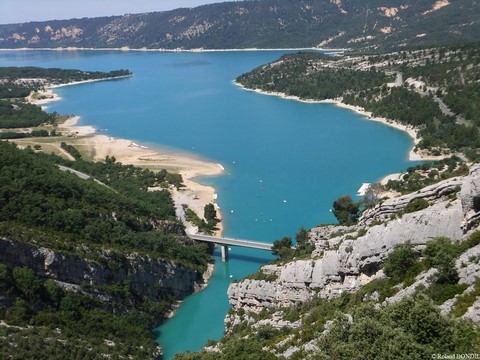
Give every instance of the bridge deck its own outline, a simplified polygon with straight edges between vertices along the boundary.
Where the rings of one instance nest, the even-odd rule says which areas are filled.
[[[230,238],[210,236],[211,235],[195,234],[187,234],[191,239],[223,245],[227,245],[258,249],[271,251],[273,244],[258,242],[247,240]]]

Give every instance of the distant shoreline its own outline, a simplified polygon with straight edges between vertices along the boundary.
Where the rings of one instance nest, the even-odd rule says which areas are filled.
[[[46,86],[46,88],[51,89],[82,84],[89,83],[105,81],[112,80],[128,78],[133,77],[133,74],[128,74],[130,75],[126,75],[110,77],[95,79],[84,80],[71,82],[67,83],[57,84],[52,84],[48,86]]]
[[[112,48],[93,48],[71,47],[41,48],[33,48],[23,47],[21,48],[0,48],[0,51],[110,51],[133,52],[164,52],[169,53],[184,52],[191,53],[214,52],[232,52],[277,51],[324,51],[341,52],[349,50],[348,48],[317,48],[313,47],[307,48],[243,48],[207,49],[201,48],[185,49],[147,48],[132,48],[128,47]]]
[[[378,122],[402,131],[407,133],[414,143],[413,147],[409,152],[409,161],[418,161],[439,160],[449,157],[446,155],[434,156],[415,152],[414,150],[416,146],[421,140],[418,136],[418,129],[412,126],[406,125],[394,120],[378,117],[372,117],[372,113],[359,106],[355,106],[344,103],[341,99],[326,99],[322,100],[308,99],[303,99],[297,96],[290,96],[280,92],[271,92],[258,89],[250,89],[233,80],[233,84],[239,87],[243,90],[248,91],[255,92],[260,94],[279,97],[283,99],[292,100],[310,104],[333,104],[339,107],[345,108],[355,112],[363,116],[365,120]]]
[[[134,75],[133,74],[125,75],[105,78],[84,80],[67,83],[57,84],[50,84],[46,85],[44,91],[37,91],[38,95],[43,96],[41,99],[33,99],[33,93],[26,97],[27,101],[35,105],[42,105],[42,108],[46,108],[45,104],[56,101],[62,100],[62,98],[56,93],[52,90],[57,88],[88,83],[98,82],[103,81],[120,79],[132,77]]]

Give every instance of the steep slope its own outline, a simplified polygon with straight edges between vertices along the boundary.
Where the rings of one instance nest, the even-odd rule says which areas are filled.
[[[315,228],[310,231],[311,241],[316,245],[310,259],[293,261],[281,266],[269,265],[263,268],[264,272],[277,275],[279,280],[268,283],[262,280],[244,280],[229,287],[230,302],[236,307],[257,309],[263,307],[292,305],[299,301],[305,301],[316,295],[324,298],[335,297],[345,292],[355,291],[374,279],[381,277],[383,273],[380,269],[387,256],[395,246],[408,242],[417,247],[425,246],[431,239],[442,236],[458,241],[478,227],[479,207],[472,204],[479,199],[480,166],[473,166],[469,176],[454,178],[427,187],[415,193],[388,200],[365,212],[355,227],[326,227]],[[425,209],[409,213],[404,212],[405,207],[416,199],[424,199],[430,205]]]
[[[104,353],[113,357],[154,358],[158,356],[158,350],[151,329],[163,320],[175,302],[191,294],[203,284],[202,274],[206,269],[209,256],[206,245],[196,244],[185,236],[183,226],[176,220],[173,202],[168,191],[148,191],[149,187],[163,183],[166,173],[157,173],[117,163],[114,158],[107,158],[105,163],[93,163],[80,160],[70,162],[55,156],[36,153],[31,149],[19,150],[15,145],[2,141],[0,147],[0,358],[9,357],[16,352],[20,358],[35,358],[40,353],[43,358],[62,359],[66,350],[72,358],[102,358]],[[68,171],[62,171],[58,165],[68,166],[92,175],[97,181],[83,179]]]
[[[419,1],[405,0],[374,0],[367,3],[350,0],[262,0],[219,3],[187,9],[110,17],[77,19],[4,25],[0,25],[0,48],[19,48],[23,47],[42,48],[69,47],[96,48],[165,48],[169,49],[182,48],[188,49],[197,48],[219,49],[224,48],[270,48],[307,47],[390,48],[394,46],[437,44],[471,41],[477,39],[480,32],[480,22],[478,17],[480,6],[475,0],[460,1],[436,0]]]
[[[301,259],[286,260],[263,266],[257,274],[230,285],[228,292],[232,308],[225,320],[227,331],[224,338],[218,343],[212,342],[199,353],[178,354],[175,359],[183,360],[238,359],[343,359],[347,358],[396,359],[426,358],[434,354],[477,353],[480,349],[480,333],[478,328],[480,299],[480,164],[474,164],[467,176],[452,178],[424,188],[417,192],[387,200],[365,212],[355,226],[322,226],[309,230],[309,241],[315,248],[311,254],[303,254]],[[428,205],[422,209],[412,209],[411,204],[421,201]]]

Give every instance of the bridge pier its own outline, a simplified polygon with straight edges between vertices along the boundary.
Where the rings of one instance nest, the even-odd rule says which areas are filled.
[[[226,245],[220,245],[221,249],[221,254],[222,262],[226,262],[228,259],[228,246]]]

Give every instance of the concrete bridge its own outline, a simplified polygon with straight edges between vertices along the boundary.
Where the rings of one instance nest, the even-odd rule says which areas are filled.
[[[273,246],[272,244],[252,241],[248,240],[230,238],[210,236],[211,235],[195,234],[187,234],[187,236],[194,240],[213,243],[221,246],[221,251],[222,261],[226,261],[228,258],[228,246],[236,246],[271,251]]]

